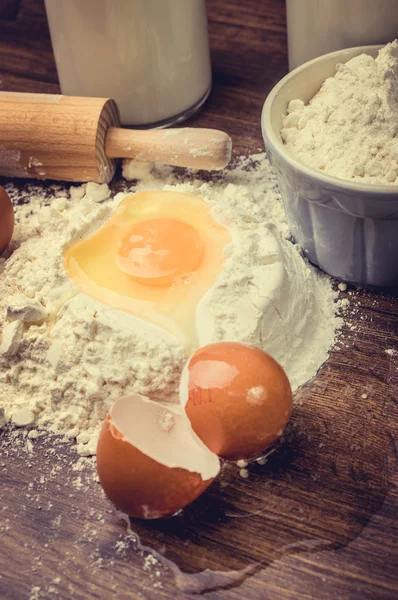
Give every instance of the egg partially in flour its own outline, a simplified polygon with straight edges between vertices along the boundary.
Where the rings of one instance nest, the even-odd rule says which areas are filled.
[[[152,323],[171,333],[184,345],[188,354],[198,346],[195,322],[196,306],[205,293],[214,283],[223,263],[223,249],[231,240],[230,232],[210,215],[211,207],[201,198],[191,194],[169,191],[138,192],[124,199],[110,219],[93,235],[69,248],[64,255],[66,269],[70,278],[83,292],[112,307]]]

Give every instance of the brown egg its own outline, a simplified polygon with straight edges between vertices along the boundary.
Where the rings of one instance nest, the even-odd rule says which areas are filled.
[[[97,469],[101,485],[108,497],[118,509],[133,517],[148,519],[154,519],[173,514],[197,498],[210,484],[219,471],[220,466],[218,458],[210,452],[194,434],[185,416],[179,408],[168,408],[137,395],[120,398],[113,406],[103,425],[97,448]]]
[[[14,212],[12,204],[10,199],[8,195],[0,185],[0,254],[5,250],[11,240],[14,228]]]
[[[268,354],[256,347],[234,342],[224,342],[209,345],[199,349],[189,360],[185,368],[181,383],[181,402],[195,432],[211,451],[228,460],[248,459],[260,454],[281,435],[289,419],[292,408],[292,394],[289,381],[282,367]]]

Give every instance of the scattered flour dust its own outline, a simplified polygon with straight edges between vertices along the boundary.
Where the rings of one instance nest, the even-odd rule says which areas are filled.
[[[302,100],[292,100],[288,106],[288,114],[283,118],[281,135],[288,149],[304,164],[340,178],[371,184],[398,184],[398,39],[383,48],[375,59],[368,55],[362,54],[353,58],[346,63],[337,65],[336,75],[325,80],[320,90],[306,106]]]
[[[63,250],[99,228],[128,193],[153,189],[173,190],[199,195],[211,205],[215,218],[229,228],[233,242],[225,249],[225,265],[216,282],[198,304],[196,318],[200,345],[222,340],[241,341],[261,346],[278,360],[286,370],[294,389],[313,377],[327,357],[341,323],[337,314],[339,304],[330,279],[309,265],[302,257],[297,247],[288,240],[289,232],[280,201],[275,176],[264,154],[240,159],[235,167],[210,183],[170,168],[128,161],[124,163],[125,190],[112,198],[106,185],[89,184],[65,190],[53,185],[52,198],[41,186],[32,186],[26,199],[12,184],[6,188],[15,204],[16,224],[13,242],[0,260],[0,404],[6,420],[65,435],[76,440],[79,454],[85,457],[94,454],[101,423],[114,400],[121,395],[135,392],[156,400],[176,402],[181,372],[186,359],[180,343],[167,332],[131,316],[114,310],[81,293],[68,278],[63,265]]]

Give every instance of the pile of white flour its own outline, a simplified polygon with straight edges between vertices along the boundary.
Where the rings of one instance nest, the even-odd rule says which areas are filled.
[[[177,401],[180,374],[186,358],[180,343],[168,333],[129,315],[116,311],[81,293],[68,278],[63,265],[63,251],[101,226],[126,194],[120,193],[112,199],[107,185],[89,184],[55,192],[56,199],[45,199],[42,187],[32,188],[28,204],[16,206],[16,227],[11,247],[0,261],[0,406],[14,422],[65,434],[77,440],[80,455],[94,454],[99,429],[109,407],[118,396],[134,392],[162,401]],[[223,174],[217,182],[206,182],[191,175],[189,182],[170,169],[130,162],[124,163],[124,176],[135,181],[125,191],[164,189],[197,194],[212,206],[214,216],[231,230],[232,242],[225,250],[225,265],[215,284],[206,294],[197,308],[197,326],[200,345],[220,340],[236,340],[260,345],[280,362],[286,370],[294,389],[312,377],[327,357],[342,320],[336,314],[338,303],[330,281],[309,265],[288,238],[288,231],[273,172],[264,153],[240,160],[236,168]],[[15,200],[21,197],[12,185],[6,189]]]
[[[282,120],[281,136],[290,152],[305,165],[321,170],[328,174],[341,178],[369,184],[398,184],[398,39],[380,50],[376,59],[364,54],[354,57],[346,63],[337,65],[337,71],[334,77],[326,79],[319,91],[306,106],[302,100],[292,100],[288,106],[288,113]]]

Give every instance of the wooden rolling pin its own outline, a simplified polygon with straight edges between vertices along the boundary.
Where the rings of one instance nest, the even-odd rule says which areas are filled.
[[[226,166],[231,158],[232,142],[227,134],[219,130],[190,128],[155,130],[137,130],[121,129],[117,105],[113,100],[107,99],[24,93],[0,92],[0,175],[15,177],[29,177],[81,182],[89,181],[110,182],[115,172],[117,158],[134,158],[141,161],[151,161],[197,169],[218,170]]]

